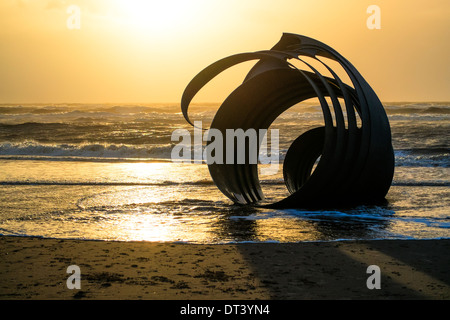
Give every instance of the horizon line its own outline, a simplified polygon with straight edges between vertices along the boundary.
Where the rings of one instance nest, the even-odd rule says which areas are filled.
[[[51,104],[55,105],[64,104],[172,104],[181,105],[181,102],[168,101],[164,102],[163,101],[159,102],[158,101],[154,102],[148,101],[150,102],[132,102],[134,101],[126,102],[122,102],[124,101],[118,102],[50,102],[0,102],[0,105],[9,105],[7,104],[15,105],[19,105],[42,104]],[[450,103],[450,100],[385,100],[387,101],[380,100],[383,104],[386,103]],[[218,105],[224,103],[222,102],[201,101],[199,102],[192,102],[191,105],[206,104],[213,104]],[[298,105],[306,101],[304,101],[297,103]]]

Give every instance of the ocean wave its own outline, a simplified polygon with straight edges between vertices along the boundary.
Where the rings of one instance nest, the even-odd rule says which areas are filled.
[[[450,186],[450,182],[448,181],[393,181],[392,185],[394,186],[411,187],[448,187]]]
[[[73,112],[53,114],[32,114],[8,115],[0,114],[0,125],[20,125],[29,123],[46,125],[51,124],[81,124],[85,123],[89,125],[93,124],[126,123],[145,123],[158,125],[162,122],[167,122],[168,125],[176,123],[177,124],[182,122],[179,114],[162,113],[160,114],[151,113],[133,114],[117,114],[105,112],[93,112],[89,113],[83,112],[77,112]]]
[[[167,104],[121,105],[72,104],[66,105],[0,105],[0,122],[7,123],[11,123],[40,122],[45,123],[49,122],[82,121],[100,121],[104,119],[114,120],[147,118],[152,117],[180,117],[180,108],[177,103]],[[385,108],[387,115],[422,116],[429,115],[433,116],[450,114],[450,103],[384,103]],[[303,120],[322,119],[322,114],[320,104],[307,104],[301,103],[285,111],[280,117],[280,121],[285,121],[290,119]],[[209,116],[214,115],[220,104],[199,104],[195,105],[193,110],[197,117]]]
[[[44,144],[34,141],[26,141],[24,142],[6,142],[0,143],[0,158],[5,159],[61,161],[137,161],[148,161],[163,160],[170,161],[174,143],[162,144],[136,145],[87,143],[77,144]],[[450,168],[450,148],[427,148],[401,149],[395,151],[395,163],[397,167],[439,167]],[[279,164],[282,165],[286,150],[280,150]]]
[[[411,149],[395,150],[395,163],[397,167],[439,167],[450,168],[450,149],[446,148],[417,148],[415,149]]]
[[[70,159],[71,158],[87,158],[100,159],[104,158],[129,159],[170,159],[173,145],[150,145],[146,146],[122,145],[108,144],[110,145],[96,144],[41,144],[36,142],[28,141],[27,142],[15,143],[8,142],[0,143],[0,156],[42,156],[56,160],[60,158]]]
[[[427,114],[450,114],[450,103],[433,103],[410,103],[392,104],[388,103],[384,105],[387,114],[422,114],[420,115]]]
[[[77,113],[92,113],[99,112],[119,114],[153,113],[171,113],[180,112],[180,107],[176,104],[164,104],[142,105],[102,105],[82,104],[80,105],[56,105],[52,106],[14,105],[4,105],[0,106],[0,114],[18,115],[25,114],[33,114],[37,115],[44,114],[54,114]]]
[[[372,207],[360,206],[348,211],[332,210],[314,210],[314,211],[299,209],[293,209],[254,213],[249,215],[236,215],[228,217],[232,220],[263,220],[277,218],[300,218],[315,221],[323,221],[338,220],[341,222],[352,222],[355,218],[359,221],[367,220],[371,221],[378,220],[383,221],[393,216],[395,212],[387,208],[379,207]]]
[[[213,180],[197,180],[199,181],[185,182],[170,181],[154,182],[140,182],[132,181],[126,182],[102,181],[0,181],[0,185],[8,186],[56,186],[54,185],[63,186],[182,186],[205,186],[214,185]]]

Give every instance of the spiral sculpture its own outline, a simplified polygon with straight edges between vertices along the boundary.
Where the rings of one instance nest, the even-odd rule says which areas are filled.
[[[305,100],[318,97],[323,114],[324,126],[315,128],[299,136],[291,145],[286,154],[283,165],[284,180],[290,195],[283,199],[263,206],[279,208],[321,207],[326,205],[339,206],[354,204],[367,204],[384,199],[391,185],[394,171],[394,158],[389,121],[380,100],[366,81],[349,61],[329,46],[309,37],[285,33],[277,44],[269,50],[237,54],[222,59],[208,66],[193,78],[183,93],[181,107],[185,119],[193,125],[188,115],[188,107],[196,93],[207,83],[222,71],[239,63],[251,60],[259,60],[249,72],[243,82],[227,97],[218,110],[210,126],[224,133],[226,129],[267,129],[278,116],[293,105]],[[242,164],[208,164],[210,173],[215,184],[227,197],[237,204],[261,205],[264,198],[259,179],[257,164],[247,162]],[[351,80],[351,84],[345,84],[338,76],[320,57],[324,57],[338,62]],[[305,60],[305,56],[315,59],[328,70],[332,77],[324,76]],[[294,66],[289,60],[294,59],[303,62],[305,70]],[[320,156],[319,162],[312,172],[313,165]],[[358,126],[357,117],[361,120]]]

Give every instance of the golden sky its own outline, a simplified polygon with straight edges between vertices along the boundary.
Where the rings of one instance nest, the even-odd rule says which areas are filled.
[[[0,103],[128,103],[179,102],[185,86],[199,71],[216,60],[236,53],[268,49],[276,43],[284,32],[297,33],[314,38],[331,46],[352,62],[374,89],[382,101],[450,101],[449,35],[450,25],[450,0],[340,0],[158,0],[0,0]],[[246,63],[214,79],[196,99],[197,102],[221,102],[243,78],[252,63]],[[370,15],[366,11],[369,5],[378,5],[381,10],[381,29],[368,30],[366,22]],[[71,15],[66,10],[72,5],[80,7],[80,29],[68,29],[67,22]]]

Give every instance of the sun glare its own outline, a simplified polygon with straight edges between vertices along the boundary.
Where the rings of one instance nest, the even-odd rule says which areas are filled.
[[[164,30],[172,30],[191,25],[202,6],[198,1],[172,0],[116,0],[116,7],[120,17],[128,24],[147,30],[149,29],[161,31]]]

